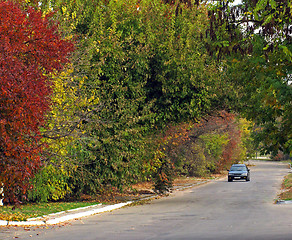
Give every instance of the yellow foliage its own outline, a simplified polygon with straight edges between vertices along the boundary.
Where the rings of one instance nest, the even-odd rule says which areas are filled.
[[[49,160],[56,163],[60,166],[59,169],[63,175],[70,176],[70,170],[65,169],[72,169],[72,162],[69,167],[64,159],[68,158],[68,148],[72,143],[81,133],[85,131],[82,127],[82,116],[93,109],[92,108],[98,104],[99,100],[94,92],[86,91],[86,94],[80,94],[85,91],[84,81],[86,77],[78,77],[72,76],[74,71],[72,65],[68,65],[62,72],[51,75],[52,83],[51,105],[50,110],[47,114],[47,126],[44,132],[47,137],[42,140],[48,145],[49,151],[53,153],[54,158]],[[61,198],[70,190],[66,183],[61,181],[57,182],[56,181],[52,183],[52,189],[55,189],[51,198],[56,200]]]

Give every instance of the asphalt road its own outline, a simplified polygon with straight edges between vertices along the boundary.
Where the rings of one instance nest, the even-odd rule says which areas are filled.
[[[282,179],[289,171],[286,165],[273,162],[258,162],[256,166],[251,168],[251,182],[239,181],[227,182],[227,178],[173,194],[168,197],[152,201],[148,204],[128,207],[75,221],[65,225],[49,227],[36,227],[29,229],[9,227],[0,229],[0,239],[25,239],[48,240],[101,240],[105,239],[132,240],[146,239],[157,240],[178,240],[189,239],[202,240],[206,239],[223,240],[233,239],[254,240],[292,240],[292,205],[273,204],[279,190]]]

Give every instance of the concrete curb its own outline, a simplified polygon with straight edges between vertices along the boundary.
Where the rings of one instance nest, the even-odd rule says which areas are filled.
[[[0,226],[7,226],[8,225],[8,221],[4,220],[0,220]]]
[[[0,220],[0,226],[34,226],[49,225],[53,225],[72,220],[84,217],[90,216],[96,214],[114,210],[120,208],[121,208],[132,203],[132,201],[127,201],[129,202],[115,204],[113,205],[106,206],[98,209],[94,209],[87,211],[76,213],[72,213],[61,217],[57,217],[46,221],[32,221],[34,220],[28,221],[12,221]],[[79,208],[81,209],[85,209],[90,207],[83,207],[85,208]],[[74,209],[77,210],[79,209]]]
[[[7,226],[38,226],[45,225],[45,222],[43,221],[7,221]]]
[[[132,203],[132,201],[128,201],[128,202],[116,204],[104,207],[99,209],[95,209],[88,211],[77,213],[70,214],[65,216],[49,220],[45,222],[46,224],[51,225],[57,224],[63,222],[80,218],[85,217],[96,214],[104,212],[110,211],[123,207]]]
[[[292,200],[279,200],[275,203],[278,204],[292,204]]]

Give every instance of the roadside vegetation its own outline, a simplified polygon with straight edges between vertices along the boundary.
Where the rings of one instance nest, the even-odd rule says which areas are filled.
[[[4,205],[15,205],[80,200],[84,196],[105,196],[114,190],[122,193],[134,184],[152,182],[155,193],[165,193],[171,189],[174,179],[181,177],[207,177],[229,168],[231,164],[246,160],[260,150],[276,157],[279,152],[291,156],[291,88],[288,84],[292,69],[291,20],[291,1],[280,1],[244,0],[240,6],[232,6],[225,1],[215,1],[210,4],[205,1],[117,0],[85,0],[81,1],[61,0],[0,0],[0,74],[1,78],[0,99],[0,180],[4,187]]]
[[[284,200],[292,200],[292,174],[287,175],[284,179],[284,180],[282,184],[282,192],[279,196],[279,199]]]
[[[133,205],[144,204],[148,202],[149,200],[140,200],[143,197],[150,197],[155,195],[153,181],[144,182],[135,184],[133,184],[129,189],[125,189],[122,193],[117,188],[113,188],[105,193],[101,195],[89,196],[91,195],[83,195],[77,200],[54,202],[47,202],[25,203],[18,207],[11,205],[5,205],[0,208],[0,219],[10,221],[26,221],[32,218],[38,218],[45,219],[47,215],[75,209],[78,208],[101,204],[103,205],[121,203],[119,202],[133,201]],[[223,176],[220,174],[214,174],[204,177],[178,177],[174,179],[173,183],[174,187],[179,188],[186,188],[191,186],[197,184],[203,183],[211,179],[217,178]],[[134,201],[139,199],[140,201]],[[158,197],[160,195],[156,195]]]

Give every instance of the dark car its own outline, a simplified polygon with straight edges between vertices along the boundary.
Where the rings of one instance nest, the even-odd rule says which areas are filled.
[[[233,164],[230,169],[228,175],[228,182],[232,182],[234,180],[239,180],[244,179],[242,180],[250,181],[250,171],[245,164]]]

